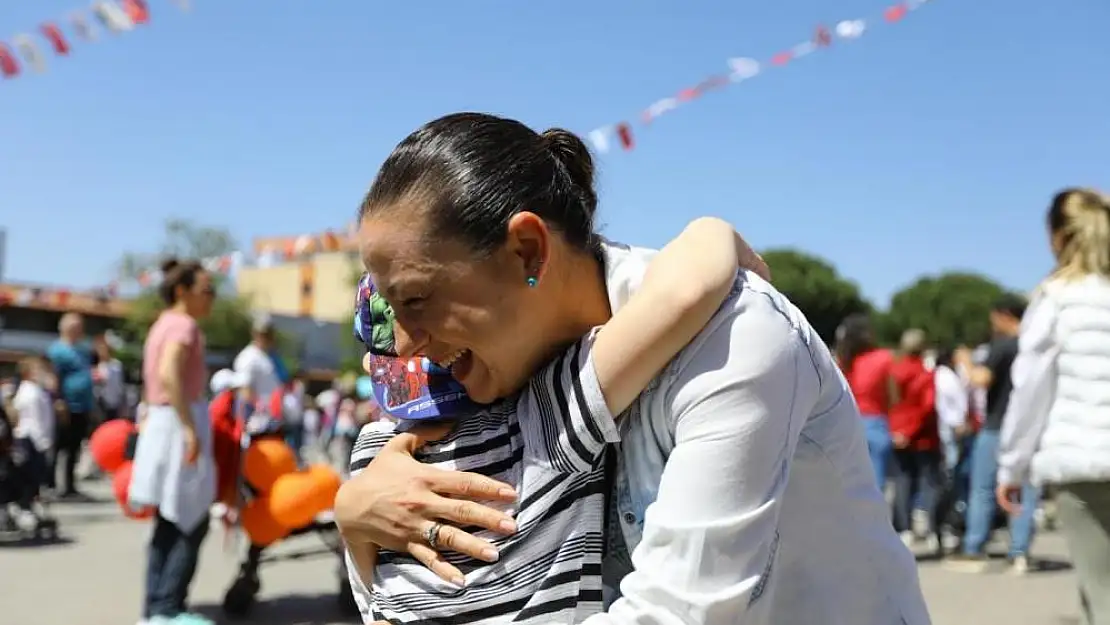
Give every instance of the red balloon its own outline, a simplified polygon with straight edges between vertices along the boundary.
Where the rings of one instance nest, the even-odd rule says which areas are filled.
[[[134,425],[129,421],[118,419],[104,423],[95,430],[90,438],[89,449],[94,460],[101,469],[109,474],[116,471],[126,462],[125,453],[128,438],[135,430]]]
[[[126,517],[138,520],[148,519],[153,516],[155,512],[155,508],[151,506],[144,507],[139,509],[132,509],[128,502],[128,493],[131,480],[133,466],[131,462],[125,462],[118,467],[113,477],[112,487],[114,495],[122,510]]]

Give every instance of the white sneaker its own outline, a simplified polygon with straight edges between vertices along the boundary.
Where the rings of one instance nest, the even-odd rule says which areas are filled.
[[[924,510],[918,509],[914,509],[911,514],[911,525],[914,532],[918,535],[923,535],[928,531],[930,523],[930,515]]]
[[[927,535],[925,542],[926,543],[925,550],[927,554],[936,554],[941,552],[941,541],[935,534],[931,533]]]
[[[941,543],[946,552],[952,552],[959,548],[961,544],[961,537],[947,530],[945,530],[942,537]]]
[[[911,531],[907,530],[900,533],[900,538],[904,545],[908,548],[912,548],[915,544],[917,540],[916,535]]]
[[[24,510],[21,510],[16,517],[16,524],[19,529],[25,532],[33,532],[38,528],[39,520],[33,512]]]
[[[1025,555],[1018,555],[1011,559],[1010,572],[1015,575],[1024,575],[1032,570],[1032,566],[1029,557]]]

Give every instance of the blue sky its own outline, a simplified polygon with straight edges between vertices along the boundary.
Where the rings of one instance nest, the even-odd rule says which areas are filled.
[[[71,58],[50,60],[48,73],[0,82],[0,225],[9,228],[6,279],[78,286],[107,283],[121,251],[154,248],[166,217],[178,216],[230,228],[245,246],[255,236],[315,232],[346,223],[391,147],[419,124],[447,112],[478,109],[517,117],[539,129],[556,124],[580,132],[635,116],[650,103],[725,68],[728,57],[750,56],[762,59],[806,39],[818,23],[881,16],[884,0],[513,2],[506,0],[383,2],[276,0],[249,3],[197,0],[186,15],[167,0],[151,0],[152,24],[93,44],[75,42]],[[896,25],[879,24],[858,41],[842,44],[693,103],[637,131],[637,149],[600,156],[601,219],[610,238],[659,246],[696,215],[715,214],[731,220],[757,247],[794,246],[826,256],[879,303],[918,275],[953,268],[979,270],[1014,287],[1030,288],[1049,267],[1042,217],[1047,199],[1060,187],[1076,183],[1110,188],[1110,37],[1110,4],[1096,0],[935,0]],[[51,0],[0,3],[0,37],[10,37],[83,5]]]

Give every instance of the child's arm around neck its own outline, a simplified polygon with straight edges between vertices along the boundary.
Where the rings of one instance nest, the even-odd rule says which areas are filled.
[[[699,218],[690,223],[680,235],[665,246],[651,261],[640,288],[598,333],[592,352],[597,377],[608,408],[615,415],[627,408],[652,380],[706,325],[726,298],[735,280],[740,261],[751,251],[728,223],[716,218]]]

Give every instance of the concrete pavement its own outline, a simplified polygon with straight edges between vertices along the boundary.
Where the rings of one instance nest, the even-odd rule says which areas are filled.
[[[103,483],[91,483],[86,488],[104,502],[55,505],[65,539],[60,544],[29,547],[0,544],[0,625],[128,625],[136,622],[142,593],[142,573],[148,525],[123,519]],[[1066,563],[1066,552],[1059,534],[1040,535],[1035,543],[1035,555],[1046,560],[1051,570],[1016,576],[1007,573],[1003,560],[998,561],[997,570],[979,575],[950,572],[939,563],[923,561],[920,566],[923,587],[929,602],[935,625],[968,625],[992,623],[1011,625],[1078,625],[1074,578]],[[260,601],[248,625],[344,625],[358,622],[344,617],[337,607],[337,559],[315,535],[296,538],[274,549],[276,560],[263,565]],[[199,611],[218,617],[220,600],[238,569],[237,550],[225,542],[223,529],[213,526],[192,592],[192,605]]]

